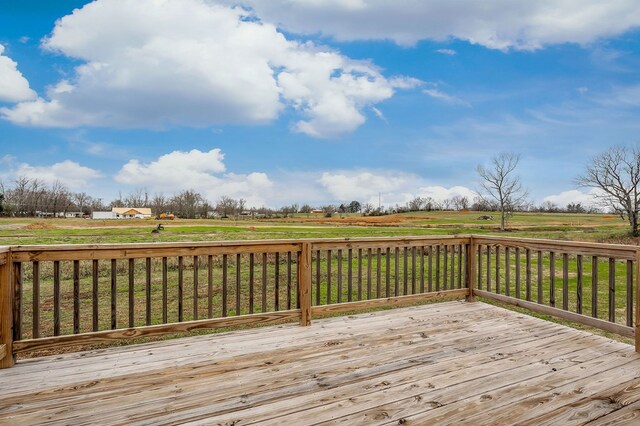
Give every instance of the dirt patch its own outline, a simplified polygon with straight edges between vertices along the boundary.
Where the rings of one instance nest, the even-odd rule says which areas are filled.
[[[22,227],[22,229],[29,230],[48,230],[55,229],[57,228],[53,225],[48,223],[40,222],[35,222]]]

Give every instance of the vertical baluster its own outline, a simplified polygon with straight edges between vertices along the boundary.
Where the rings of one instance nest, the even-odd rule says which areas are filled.
[[[332,252],[331,250],[327,250],[327,275],[326,302],[328,305],[332,303],[332,293],[331,289],[332,285]]]
[[[167,257],[163,257],[162,260],[162,305],[163,319],[163,323],[168,323],[168,272]]]
[[[394,273],[395,273],[394,282],[395,287],[394,288],[394,295],[397,296],[399,295],[399,248],[397,247],[396,246],[394,254],[395,252]]]
[[[228,279],[227,275],[228,259],[228,255],[223,253],[222,274],[222,316],[225,317],[228,315],[227,298],[228,300]]]
[[[151,325],[151,299],[152,299],[151,295],[152,273],[151,268],[152,270],[152,265],[151,258],[147,257],[146,259],[146,263],[145,267],[146,271],[145,282],[145,322],[146,326]]]
[[[99,290],[98,286],[99,270],[99,262],[96,258],[92,262],[92,329],[94,332],[99,330]],[[54,264],[54,329],[55,331],[56,316],[55,309],[59,309],[60,288],[59,265],[59,261],[55,261]],[[53,333],[55,336],[59,335],[59,311],[57,315],[58,330],[58,334]],[[55,301],[56,297],[58,298],[58,302]],[[56,283],[56,275],[57,277],[57,286]]]
[[[321,268],[320,270],[321,262],[321,254],[320,250],[316,250],[316,274],[315,303],[316,305],[320,305],[321,277]]]
[[[583,256],[578,254],[576,260],[577,266],[576,264],[577,270],[577,279],[576,288],[577,296],[576,311],[578,314],[582,314],[582,309],[583,287]]]
[[[464,258],[464,254],[463,247],[460,243],[458,246],[458,269],[457,278],[458,288],[461,289],[462,287],[462,267]]]
[[[54,283],[53,291],[54,325],[54,336],[59,336],[60,334],[60,261],[53,261],[53,285]],[[94,261],[94,286],[93,297],[94,302],[93,313],[93,327],[94,331],[98,331],[97,322],[98,324],[98,319],[96,306],[97,294],[97,285],[95,284],[97,281],[97,269],[95,266],[96,261]]]
[[[417,286],[416,275],[417,268],[416,261],[416,248],[415,246],[411,248],[412,266],[412,272],[411,277],[412,275],[411,284],[411,292],[412,294],[416,294],[416,284]]]
[[[521,269],[520,248],[516,246],[515,253],[515,262],[516,270],[515,268],[516,279],[515,277],[516,283],[516,291],[515,289],[516,294],[516,298],[521,299]]]
[[[292,308],[292,253],[289,251],[287,254],[287,310],[293,309]]]
[[[451,259],[450,260],[450,283],[449,288],[454,290],[455,286],[455,276],[456,262],[455,245],[451,245],[450,248]]]
[[[235,292],[235,315],[237,316],[241,314],[241,254],[237,253],[236,256],[236,269]]]
[[[198,310],[199,288],[199,257],[194,255],[193,260],[193,269],[194,273],[193,278],[193,320],[198,320]]]
[[[337,282],[337,303],[342,303],[343,283],[343,279],[342,274],[343,264],[342,266],[343,261],[342,256],[342,249],[339,249],[337,255],[337,275],[338,273]]]
[[[597,300],[598,294],[598,256],[592,256],[592,317],[597,318],[598,312],[597,306],[598,304]]]
[[[428,251],[429,249],[428,256],[428,264],[427,268],[428,282],[428,292],[432,292],[433,290],[433,275],[432,277],[433,271],[433,246],[430,245]]]
[[[500,261],[500,246],[496,246],[495,251],[495,263],[496,267],[495,278],[495,284],[496,294],[500,294],[501,290]]]
[[[116,329],[117,325],[117,270],[116,259],[111,259],[111,289],[110,287],[111,295],[111,329]]]
[[[40,274],[39,261],[33,261],[32,264],[33,283],[32,294],[32,338],[40,338],[40,314],[39,310],[40,300]]]
[[[13,323],[14,321],[13,338],[14,341],[22,340],[22,336],[23,302],[23,270],[21,262],[13,262],[13,282],[14,290],[13,313]]]
[[[274,277],[274,310],[279,312],[280,308],[280,253],[276,252],[275,254]]]
[[[564,310],[568,310],[569,289],[568,286],[569,277],[568,268],[568,254],[563,252],[563,301],[562,305]]]
[[[403,251],[403,295],[407,295],[408,293],[408,248],[404,246]]]
[[[549,304],[551,307],[555,307],[555,252],[551,251],[549,255],[550,261],[550,266],[549,289],[550,294],[549,299]]]
[[[610,322],[615,322],[615,258],[609,258],[609,276],[608,309],[608,318]]]
[[[390,256],[391,256],[389,247],[386,248],[385,264],[386,282],[385,280],[386,286],[386,297],[390,297],[390,281],[391,283],[390,276]]]
[[[376,298],[380,298],[381,296],[381,249],[379,248],[377,249],[376,258]]]
[[[363,285],[362,278],[362,249],[358,249],[358,256],[357,283],[357,295],[358,301],[362,301],[362,283]]]
[[[435,282],[436,292],[441,290],[440,289],[440,249],[441,251],[440,245],[437,245],[436,248],[435,270]]]
[[[255,279],[254,275],[255,261],[255,257],[254,253],[250,253],[249,256],[249,314],[254,314],[254,302],[255,296],[254,291]]]
[[[129,328],[133,328],[135,325],[135,317],[134,319],[135,307],[134,293],[135,289],[134,287],[135,281],[135,268],[134,259],[131,257],[128,261],[128,317],[128,324]]]
[[[425,284],[424,257],[424,253],[425,247],[421,245],[420,250],[420,292],[421,294],[425,292]]]
[[[487,254],[486,269],[486,291],[491,291],[491,246],[487,244],[487,248],[486,250]]]
[[[477,280],[476,287],[480,290],[482,290],[482,274],[483,276],[482,266],[483,262],[482,261],[482,246],[479,244],[477,247],[476,253],[477,257]]]
[[[262,258],[262,313],[267,312],[267,253],[263,253]]]
[[[207,258],[207,316],[210,320],[213,316],[213,255],[208,255]]]
[[[79,261],[74,259],[73,264],[73,307],[74,313],[73,311],[74,334],[80,333],[80,284]]]
[[[510,247],[506,246],[508,247],[505,247],[505,294],[506,296],[510,296]]]
[[[527,301],[531,301],[531,278],[532,274],[531,265],[531,253],[530,249],[527,248],[525,254],[526,258],[525,281],[526,289],[526,293],[525,297]]]
[[[443,249],[443,288],[444,290],[448,290],[448,273],[449,269],[448,264],[448,246],[444,244]]]
[[[633,283],[634,285],[633,276],[633,260],[627,260],[627,268],[626,296],[626,322],[627,326],[632,327],[633,325]]]
[[[367,252],[367,300],[370,300],[372,297],[372,249],[368,247]]]
[[[350,302],[352,301],[353,283],[353,278],[352,280],[353,274],[352,268],[353,256],[352,249],[348,249],[347,260],[348,263],[347,268],[347,287],[348,292],[347,297],[347,301]]]
[[[543,256],[542,251],[538,251],[537,254],[537,303],[543,304]]]
[[[184,283],[183,278],[184,268],[184,264],[183,257],[179,255],[178,260],[178,322],[183,322],[183,295],[184,289],[183,287]]]

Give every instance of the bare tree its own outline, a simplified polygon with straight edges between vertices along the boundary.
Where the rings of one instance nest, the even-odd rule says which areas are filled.
[[[469,208],[470,203],[468,197],[460,195],[455,195],[451,200],[454,209],[457,210],[465,210]]]
[[[638,222],[640,203],[640,147],[628,148],[620,146],[614,146],[592,159],[590,164],[586,168],[586,172],[575,180],[579,186],[595,188],[593,195],[597,203],[604,207],[612,210],[628,221],[631,234],[639,237]]]
[[[500,228],[503,232],[506,228],[506,221],[507,215],[511,213],[522,204],[526,201],[527,192],[522,186],[520,178],[514,173],[521,157],[518,154],[510,153],[502,153],[492,159],[490,168],[486,168],[481,165],[477,166],[477,171],[482,179],[481,184],[481,189],[478,193],[479,197],[489,204],[495,201],[498,205],[501,216]]]

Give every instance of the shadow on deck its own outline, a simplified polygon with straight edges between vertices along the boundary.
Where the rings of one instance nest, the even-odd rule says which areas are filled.
[[[370,424],[591,424],[636,423],[640,420],[640,357],[630,345],[482,303],[449,302],[366,314],[317,320],[309,328],[295,325],[276,326],[134,346],[41,358],[18,363],[14,368],[0,370],[0,424],[58,423],[63,424],[164,424],[189,422],[226,425],[257,424],[316,424],[321,423]]]

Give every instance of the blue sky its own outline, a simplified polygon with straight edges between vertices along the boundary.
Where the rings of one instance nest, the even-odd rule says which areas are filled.
[[[592,156],[614,144],[638,143],[640,95],[640,5],[635,1],[562,0],[529,2],[499,0],[473,1],[274,0],[270,1],[134,0],[65,1],[3,0],[0,4],[0,178],[7,184],[20,175],[64,183],[73,191],[83,191],[107,200],[138,189],[169,195],[183,189],[196,189],[213,201],[223,195],[247,199],[251,205],[277,206],[294,202],[316,205],[357,200],[377,203],[379,192],[385,205],[401,204],[418,195],[442,199],[458,194],[471,196],[478,185],[475,168],[503,150],[522,154],[519,172],[535,203],[550,200],[560,204],[589,200],[588,189],[575,187],[573,181]]]

